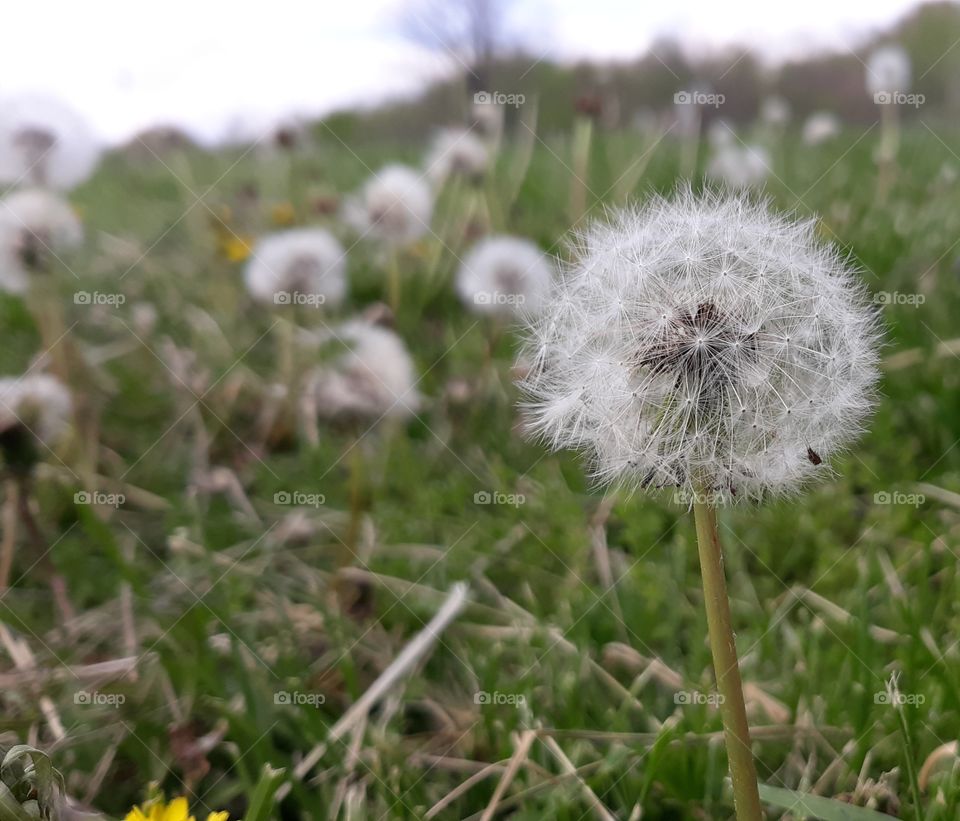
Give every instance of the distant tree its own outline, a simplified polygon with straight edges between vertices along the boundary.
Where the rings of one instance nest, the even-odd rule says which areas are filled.
[[[489,89],[493,63],[506,45],[506,11],[511,0],[408,0],[400,14],[400,30],[412,41],[447,55],[465,71],[467,89],[470,94]]]

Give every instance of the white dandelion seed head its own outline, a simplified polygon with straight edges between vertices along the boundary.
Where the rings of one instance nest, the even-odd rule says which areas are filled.
[[[457,293],[468,308],[477,313],[505,317],[522,313],[536,313],[541,310],[550,290],[555,274],[553,262],[536,244],[524,238],[509,236],[493,236],[481,240],[473,246],[464,258],[456,276]]]
[[[832,112],[820,111],[810,115],[804,124],[802,132],[802,141],[809,146],[816,146],[835,138],[840,132],[841,128],[839,120]]]
[[[369,236],[391,246],[401,246],[417,240],[429,230],[433,207],[433,195],[428,184],[416,170],[400,164],[393,164],[385,167],[369,178],[358,195],[347,200],[344,209],[344,219],[356,232]]]
[[[827,463],[859,433],[875,402],[879,335],[877,317],[865,297],[865,288],[834,248],[817,241],[814,220],[795,221],[742,194],[692,194],[687,187],[670,200],[658,198],[589,228],[580,240],[577,258],[561,277],[544,313],[530,321],[522,359],[531,365],[521,385],[529,430],[555,449],[570,448],[587,452],[597,482],[615,482],[642,489],[677,488],[690,499],[707,490],[723,501],[756,500],[790,494],[830,471]]]
[[[721,119],[718,119],[711,122],[707,132],[708,141],[711,147],[716,150],[729,146],[735,145],[737,141],[735,133],[727,122]]]
[[[771,159],[767,150],[760,145],[744,145],[737,143],[725,143],[715,150],[708,164],[706,172],[708,177],[734,189],[760,186],[771,173]]]
[[[791,115],[791,111],[789,103],[782,97],[777,95],[767,96],[762,102],[760,109],[760,117],[761,121],[770,126],[777,127],[783,127],[790,121]]]
[[[315,369],[307,378],[307,391],[318,416],[328,420],[358,418],[375,422],[386,418],[403,419],[415,414],[419,408],[421,400],[416,388],[417,379],[414,363],[401,338],[391,330],[362,320],[350,320],[330,331],[314,337],[314,343],[326,345],[331,355],[329,362]]]
[[[80,246],[84,237],[82,225],[69,203],[56,194],[38,189],[16,190],[0,201],[0,290],[17,294],[24,293],[28,288],[30,272],[43,267],[44,260]]]
[[[469,120],[471,124],[484,139],[495,142],[502,132],[504,119],[504,106],[491,102],[472,104]]]
[[[45,374],[31,374],[20,377],[0,378],[0,434],[20,425],[46,445],[51,446],[60,440],[69,427],[73,404],[69,391],[59,379]]]
[[[326,307],[335,307],[341,303],[347,291],[346,268],[346,254],[341,244],[328,230],[316,228],[299,228],[273,233],[263,237],[257,241],[246,267],[244,276],[247,289],[256,300],[267,303],[292,303],[299,293],[319,300]]]
[[[3,100],[0,104],[0,183],[17,185],[40,186],[61,190],[68,190],[88,179],[99,163],[102,147],[82,117],[70,108],[56,100],[41,96],[20,96]]]
[[[911,83],[911,62],[908,54],[903,48],[897,45],[889,45],[878,48],[871,54],[866,64],[865,77],[867,90],[872,95],[884,93],[890,94],[908,91]]]
[[[435,185],[441,185],[451,177],[459,176],[474,181],[484,178],[490,163],[490,152],[484,141],[470,130],[462,129],[443,129],[434,136],[425,164],[428,175]]]

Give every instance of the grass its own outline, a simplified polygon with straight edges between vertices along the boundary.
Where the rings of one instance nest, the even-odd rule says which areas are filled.
[[[48,751],[72,795],[116,818],[144,797],[149,781],[190,797],[197,813],[224,808],[242,817],[267,765],[290,771],[433,615],[456,580],[470,582],[472,601],[410,678],[325,756],[305,784],[293,780],[276,818],[419,818],[477,772],[485,772],[441,809],[440,818],[480,818],[515,750],[530,744],[498,806],[516,819],[582,819],[603,805],[616,817],[725,818],[732,813],[719,715],[710,702],[712,679],[692,517],[664,499],[591,490],[575,455],[549,455],[519,436],[511,375],[516,341],[507,332],[486,356],[493,330],[463,310],[449,287],[456,256],[429,239],[404,256],[405,293],[397,324],[418,365],[426,408],[402,430],[376,429],[360,440],[369,483],[358,560],[336,573],[349,517],[349,452],[357,432],[323,427],[317,448],[306,447],[283,415],[264,437],[256,421],[276,370],[274,313],[251,303],[241,288],[242,267],[217,253],[217,220],[230,212],[230,230],[252,237],[268,229],[271,205],[290,201],[301,224],[331,221],[310,211],[316,197],[351,190],[388,159],[417,159],[418,147],[365,143],[353,149],[321,135],[318,146],[287,157],[253,152],[185,153],[142,165],[116,155],[73,198],[89,229],[88,247],[51,274],[69,333],[59,345],[82,352],[86,365],[71,370],[71,384],[91,423],[38,471],[33,503],[79,615],[61,626],[28,543],[18,545],[15,584],[1,598],[3,745],[30,742]],[[929,755],[960,733],[958,498],[942,491],[960,490],[960,368],[938,345],[957,337],[960,218],[956,185],[939,177],[945,163],[960,169],[960,135],[917,125],[904,136],[899,178],[885,203],[875,195],[875,131],[849,133],[828,146],[808,150],[790,138],[779,148],[767,191],[781,208],[823,215],[822,229],[858,261],[875,293],[925,296],[921,306],[893,297],[883,310],[890,332],[883,402],[870,433],[837,468],[837,479],[790,503],[721,512],[720,527],[761,781],[924,819],[954,819],[960,811],[960,778],[949,755],[931,779],[917,777]],[[568,230],[569,138],[544,135],[512,204],[516,150],[507,146],[487,187],[495,229],[526,235],[562,253]],[[591,215],[613,199],[617,178],[650,145],[633,133],[598,134],[588,177]],[[19,299],[2,298],[2,373],[22,373],[43,345],[30,312]],[[386,296],[383,266],[374,249],[361,243],[350,250],[350,313]],[[658,145],[632,197],[673,188],[680,163],[677,145]],[[209,482],[210,467],[232,470],[253,511]],[[120,507],[77,505],[73,494],[97,489],[126,495]],[[274,501],[280,492],[323,495],[324,503],[297,510]],[[77,290],[125,296],[119,307],[74,304]],[[135,673],[102,675],[88,666],[135,656]],[[908,702],[899,710],[885,702],[885,684],[894,672]],[[136,323],[137,303],[156,307],[156,327]],[[11,643],[28,649],[27,669],[13,670]],[[515,503],[477,504],[481,492],[515,495]],[[331,318],[306,310],[297,320],[317,327]],[[175,375],[175,349],[196,355]],[[436,223],[457,201],[442,199]]]

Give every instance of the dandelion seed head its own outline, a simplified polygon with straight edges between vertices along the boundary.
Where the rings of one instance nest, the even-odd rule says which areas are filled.
[[[522,312],[536,313],[540,310],[550,290],[555,271],[552,261],[536,244],[524,238],[500,235],[486,238],[478,242],[464,257],[456,278],[457,292],[466,306],[477,313],[504,316],[516,315]]]
[[[279,296],[300,293],[321,298],[325,307],[335,307],[341,303],[347,291],[346,268],[346,253],[336,238],[326,229],[304,228],[277,232],[258,239],[245,270],[245,283],[252,296],[260,302],[276,302]]]
[[[472,181],[481,181],[487,171],[490,161],[490,152],[484,141],[470,130],[462,129],[443,129],[435,135],[425,162],[427,173],[435,185],[440,185],[451,177],[459,176]]]
[[[68,428],[72,409],[72,402],[70,393],[60,380],[47,374],[28,374],[21,377],[0,378],[0,436],[20,426],[49,447],[61,439]]]
[[[81,223],[69,203],[56,194],[38,189],[16,190],[0,201],[0,290],[19,294],[27,291],[30,273],[43,269],[51,258],[77,247],[82,243],[84,234]]]
[[[318,416],[327,420],[357,418],[375,422],[385,418],[403,419],[416,414],[421,402],[416,386],[417,379],[414,363],[401,338],[391,330],[362,320],[351,320],[315,338],[314,342],[325,346],[332,358],[308,375],[306,390]]]
[[[906,51],[898,45],[889,45],[878,48],[871,54],[866,64],[865,73],[866,86],[869,93],[874,95],[884,93],[890,94],[909,91],[912,71],[910,58]]]
[[[521,384],[528,430],[554,448],[585,451],[597,483],[613,482],[643,489],[677,488],[686,493],[719,492],[724,501],[758,500],[795,493],[811,481],[829,473],[828,462],[859,433],[875,402],[879,333],[876,314],[865,298],[863,285],[836,250],[818,241],[813,220],[796,221],[743,194],[695,194],[684,188],[671,200],[659,198],[591,226],[579,239],[575,260],[561,275],[541,315],[529,319],[522,359],[532,364]]]
[[[348,224],[359,233],[377,240],[389,246],[401,246],[417,240],[428,231],[433,209],[433,196],[428,184],[415,169],[394,163],[385,167],[369,178],[358,195],[350,198],[345,202],[344,217]]]
[[[25,95],[6,99],[0,105],[0,183],[30,186],[41,186],[61,190],[69,190],[87,179],[93,172],[99,162],[102,148],[82,117],[70,108],[57,101],[46,97]]]

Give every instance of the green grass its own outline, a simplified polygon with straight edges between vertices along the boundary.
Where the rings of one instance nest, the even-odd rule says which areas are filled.
[[[361,440],[369,484],[360,556],[343,585],[358,605],[337,607],[331,582],[349,518],[348,452],[357,432],[323,427],[319,447],[308,448],[287,424],[261,448],[255,426],[265,387],[276,378],[274,316],[243,293],[240,266],[218,255],[211,211],[231,207],[234,230],[252,236],[268,229],[271,204],[292,201],[300,222],[325,222],[308,205],[319,194],[350,191],[388,159],[416,160],[418,147],[368,144],[354,152],[331,138],[291,158],[248,153],[184,154],[141,167],[115,156],[73,197],[89,229],[87,249],[52,274],[73,344],[90,364],[72,371],[72,388],[96,423],[39,472],[35,495],[42,529],[81,616],[68,632],[60,626],[28,543],[17,545],[16,584],[0,600],[0,620],[35,654],[36,671],[15,675],[3,651],[2,743],[29,741],[49,751],[71,794],[121,818],[155,780],[170,794],[189,794],[198,815],[222,807],[241,817],[266,765],[291,769],[430,618],[455,580],[470,581],[473,601],[393,700],[377,706],[361,736],[333,745],[307,784],[295,783],[276,818],[323,818],[347,795],[368,818],[418,818],[486,763],[507,762],[527,728],[552,736],[602,803],[618,818],[726,818],[732,813],[719,715],[709,705],[676,703],[676,688],[651,660],[657,658],[691,691],[710,693],[712,678],[691,516],[664,499],[593,492],[574,454],[549,455],[519,436],[511,376],[516,340],[505,333],[485,366],[490,329],[462,309],[449,286],[457,259],[446,249],[432,277],[422,275],[436,240],[426,241],[403,259],[407,284],[397,324],[423,375],[424,411],[402,430],[374,430]],[[886,203],[875,196],[874,133],[849,133],[830,146],[808,150],[792,140],[779,147],[768,192],[779,207],[823,215],[823,229],[860,263],[871,290],[926,295],[923,305],[888,304],[889,356],[917,349],[916,362],[885,372],[883,401],[869,434],[837,467],[837,479],[790,503],[721,512],[721,528],[744,678],[774,700],[766,712],[752,699],[753,725],[777,725],[754,742],[760,780],[829,797],[846,794],[909,818],[950,819],[960,813],[960,780],[948,761],[915,804],[907,775],[960,732],[958,505],[916,489],[918,482],[960,491],[960,367],[935,347],[958,335],[960,201],[955,184],[936,183],[944,163],[960,168],[960,135],[918,127],[903,138],[900,175]],[[497,229],[523,234],[562,253],[568,228],[569,142],[561,134],[538,143],[514,204],[505,207],[514,152],[506,148],[486,189]],[[580,781],[568,778],[545,743],[537,739],[503,800],[515,819],[579,819],[592,815]],[[617,178],[646,146],[638,136],[614,132],[595,140],[590,169],[591,208],[610,202]],[[19,300],[4,298],[0,372],[21,373],[42,345],[30,313]],[[351,313],[384,296],[386,279],[375,250],[362,243],[350,250]],[[196,489],[197,467],[204,462],[234,470],[257,513],[255,521],[225,496]],[[273,503],[278,491],[324,494],[326,504],[302,511],[312,526],[304,538],[282,542],[277,535],[292,509]],[[666,142],[657,148],[633,196],[672,189],[677,179],[679,149]],[[82,682],[66,669],[137,654],[137,679]],[[477,818],[494,794],[496,773],[463,792],[439,817]],[[167,369],[170,344],[196,352],[194,396]],[[98,487],[127,495],[120,509],[74,506],[74,492]],[[902,693],[923,696],[899,711],[875,697],[895,670]],[[124,294],[120,308],[74,305],[77,290]],[[132,308],[150,302],[160,315],[156,329],[133,333]],[[280,690],[324,695],[321,706],[274,704]],[[879,492],[926,493],[923,505],[875,504]],[[80,689],[125,696],[120,706],[74,703]],[[524,495],[518,506],[474,504],[479,491]],[[67,732],[56,740],[39,697],[49,697]],[[96,481],[81,470],[84,448],[96,454]],[[605,587],[597,555],[608,557],[616,585]],[[476,704],[479,691],[502,694],[501,704]],[[121,628],[125,611],[133,615],[133,646]],[[315,327],[331,318],[304,312],[301,322]],[[470,397],[459,402],[450,386],[463,383]],[[436,224],[458,203],[442,200]]]

